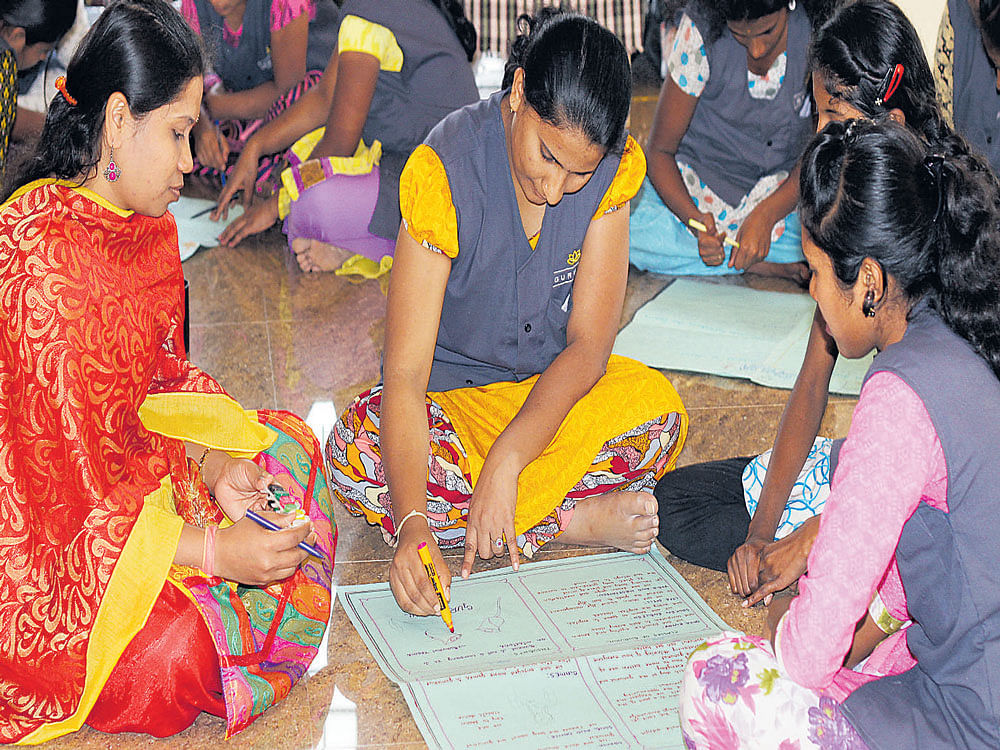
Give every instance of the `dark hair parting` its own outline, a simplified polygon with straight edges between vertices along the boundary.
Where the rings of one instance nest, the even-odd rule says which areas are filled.
[[[517,24],[519,35],[512,44],[501,88],[508,89],[518,68],[524,68],[525,99],[543,120],[559,127],[577,127],[595,144],[609,151],[620,152],[625,146],[625,125],[631,100],[631,68],[625,47],[615,35],[590,18],[552,8],[544,8],[534,16],[521,15]]]
[[[1000,184],[987,162],[957,137],[951,140],[949,152],[935,151],[908,129],[888,119],[878,123],[869,121],[831,122],[808,146],[801,161],[799,213],[803,227],[831,260],[835,274],[842,285],[854,285],[866,257],[876,261],[892,277],[911,307],[919,300],[926,297],[951,329],[970,343],[1000,378]]]
[[[100,156],[105,108],[111,94],[119,92],[124,95],[134,117],[140,117],[174,100],[188,82],[204,74],[205,58],[199,40],[178,12],[162,0],[120,0],[105,10],[83,40],[68,66],[63,86],[76,106],[59,92],[53,97],[41,136],[35,151],[15,184],[22,185],[40,178],[84,179],[95,168]]]

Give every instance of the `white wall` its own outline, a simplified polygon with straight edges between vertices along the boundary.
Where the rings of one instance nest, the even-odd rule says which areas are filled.
[[[942,13],[945,6],[945,0],[894,0],[897,4],[907,15],[916,28],[924,45],[925,50],[932,65],[934,48],[936,43],[938,28]]]

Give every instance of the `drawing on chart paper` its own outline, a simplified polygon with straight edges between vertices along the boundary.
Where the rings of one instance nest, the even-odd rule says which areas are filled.
[[[489,633],[498,633],[502,631],[505,620],[503,615],[500,597],[497,597],[495,611],[490,615],[483,619],[477,629],[482,632]]]

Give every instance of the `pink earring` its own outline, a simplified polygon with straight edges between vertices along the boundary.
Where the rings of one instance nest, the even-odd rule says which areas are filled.
[[[103,173],[105,179],[110,182],[114,182],[118,180],[120,176],[120,170],[113,157],[113,146],[111,149],[111,156],[108,164]]]

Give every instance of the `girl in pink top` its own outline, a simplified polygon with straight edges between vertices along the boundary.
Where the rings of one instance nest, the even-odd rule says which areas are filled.
[[[903,378],[875,367],[863,386],[832,482],[830,492],[796,597],[776,597],[767,611],[771,640],[729,633],[698,648],[688,664],[680,699],[681,724],[687,748],[866,748],[838,704],[865,682],[907,671],[915,664],[906,644],[909,613],[894,556],[903,526],[922,502],[947,514],[948,474],[941,442],[924,402]],[[855,359],[901,342],[918,304],[944,310],[973,298],[968,285],[997,283],[996,251],[971,253],[996,223],[997,183],[983,160],[968,154],[964,142],[955,138],[943,149],[949,156],[930,156],[917,138],[896,124],[831,123],[814,140],[803,157],[800,186],[804,252],[811,271],[810,291],[841,354]],[[948,191],[959,191],[987,218],[971,239],[938,229],[957,225]],[[1000,352],[983,351],[955,314],[941,314],[950,329],[971,343],[983,358],[1000,360]],[[960,253],[975,267],[972,273],[945,275],[937,270]],[[832,244],[821,248],[813,239],[819,232]]]

